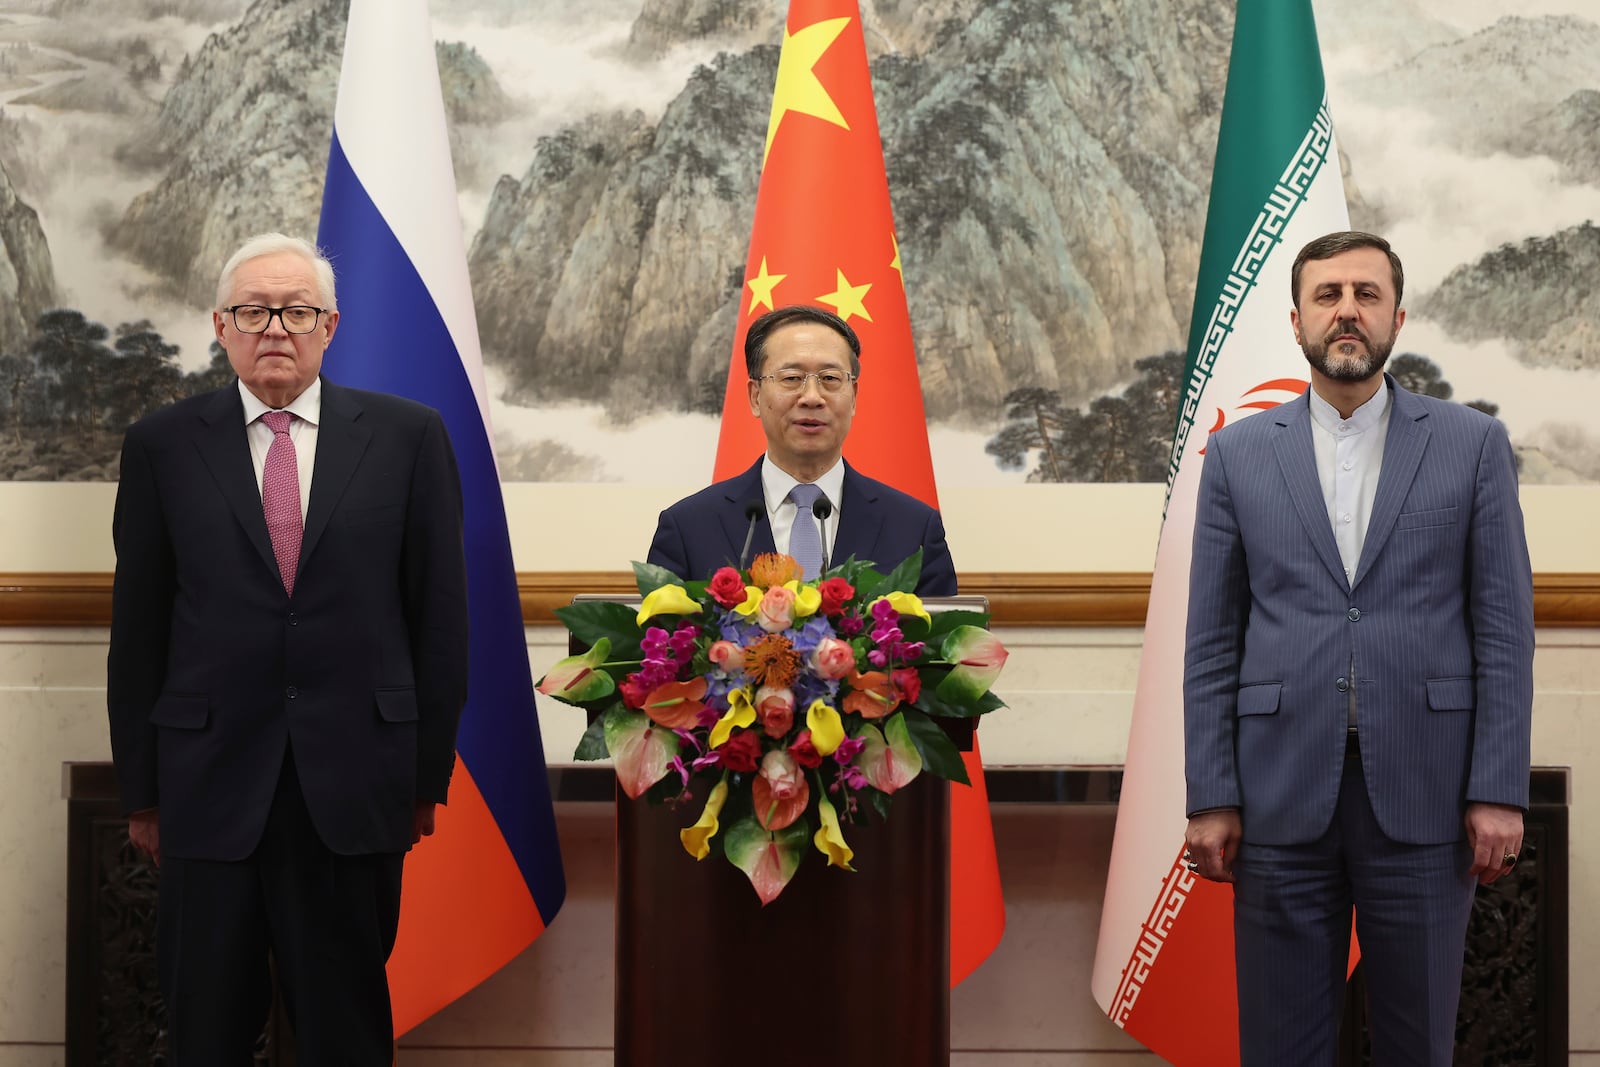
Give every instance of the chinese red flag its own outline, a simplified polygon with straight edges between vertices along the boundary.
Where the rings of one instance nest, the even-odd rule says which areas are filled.
[[[749,414],[742,340],[750,323],[766,311],[791,303],[829,307],[852,325],[862,341],[863,378],[845,454],[856,468],[936,507],[937,499],[923,404],[859,10],[855,0],[792,0],[782,45],[726,395],[714,477],[719,481],[744,471],[766,449],[761,424]],[[952,784],[951,979],[953,985],[973,971],[997,945],[1004,928],[1004,910],[981,760],[976,748],[965,757],[972,788]]]

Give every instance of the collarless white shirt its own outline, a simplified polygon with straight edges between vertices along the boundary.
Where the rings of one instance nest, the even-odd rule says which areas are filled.
[[[789,492],[801,482],[775,464],[768,456],[764,456],[761,475],[766,510],[777,551],[788,555],[793,525],[799,508],[787,499]],[[842,457],[814,482],[823,492],[818,501],[827,500],[832,507],[832,515],[820,523],[823,554],[829,565],[833,564],[833,546],[841,515],[842,487],[845,469]]]
[[[1348,584],[1352,583],[1360,558],[1378,486],[1391,406],[1388,382],[1346,419],[1313,389],[1309,391],[1315,456],[1321,488]]]
[[[284,409],[295,416],[290,422],[289,437],[295,448],[300,496],[300,513],[303,526],[308,508],[320,417],[321,380],[319,376]],[[262,489],[264,463],[274,435],[271,429],[260,420],[262,415],[273,410],[251,392],[240,379],[237,385],[243,402],[246,430],[258,492]]]

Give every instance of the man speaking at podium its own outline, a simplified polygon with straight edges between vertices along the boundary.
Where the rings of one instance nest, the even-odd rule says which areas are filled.
[[[818,307],[791,305],[772,310],[751,323],[744,342],[751,416],[761,419],[767,442],[767,454],[742,474],[687,497],[662,512],[647,560],[687,580],[705,580],[722,565],[743,569],[761,552],[782,551],[798,560],[810,580],[827,567],[850,557],[873,561],[886,572],[921,548],[924,562],[916,591],[921,596],[955,595],[958,587],[939,512],[918,500],[856,471],[841,455],[854,415],[860,376],[860,341],[852,328],[839,316]]]

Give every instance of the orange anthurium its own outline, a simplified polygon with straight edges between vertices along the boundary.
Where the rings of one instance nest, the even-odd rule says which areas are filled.
[[[653,722],[670,729],[688,729],[698,724],[698,716],[705,706],[702,702],[707,690],[707,680],[702,676],[686,682],[668,682],[654,689],[646,699],[642,709]]]
[[[892,685],[888,674],[880,671],[866,672],[853,671],[846,677],[852,691],[843,698],[842,706],[844,711],[856,713],[867,719],[881,719],[900,704],[900,697]]]

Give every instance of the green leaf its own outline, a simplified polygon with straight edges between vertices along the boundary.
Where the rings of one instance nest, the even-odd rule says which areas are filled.
[[[656,589],[664,586],[684,583],[680,577],[665,568],[648,563],[633,561],[632,567],[640,596],[645,596]]]
[[[915,706],[932,715],[954,718],[975,718],[1005,706],[1004,702],[990,690],[972,697],[966,687],[945,685],[953,671],[950,667],[935,666],[918,668],[923,685]]]
[[[910,739],[922,757],[925,769],[934,774],[960,784],[970,784],[960,752],[938,724],[925,714],[912,707],[902,711]]]
[[[875,564],[868,560],[858,560],[853,554],[842,563],[836,564],[826,575],[830,577],[835,576],[844,578],[859,593],[866,586],[875,585],[882,581],[882,576],[875,568]]]
[[[581,738],[574,753],[574,759],[581,761],[590,761],[608,758],[610,754],[606,744],[604,725],[604,716],[599,716],[592,721]]]
[[[921,573],[923,550],[919,549],[903,561],[875,585],[867,589],[863,601],[869,603],[876,598],[892,592],[914,592]],[[858,586],[858,593],[862,589]]]
[[[798,867],[811,834],[808,821],[804,816],[784,829],[772,832],[763,829],[754,817],[741,819],[726,829],[723,847],[728,860],[745,873],[764,905],[776,899],[791,879]]]
[[[926,639],[931,646],[941,644],[944,637],[960,626],[974,626],[987,629],[991,617],[986,613],[962,610],[943,611],[931,612],[933,621]]]
[[[638,659],[641,655],[640,646],[642,631],[636,621],[636,609],[612,602],[587,602],[556,608],[554,613],[578,641],[591,647],[604,638],[611,642],[611,656],[620,660]]]
[[[892,803],[892,797],[880,791],[872,789],[868,789],[860,792],[868,798],[873,808],[882,820],[888,820]]]

